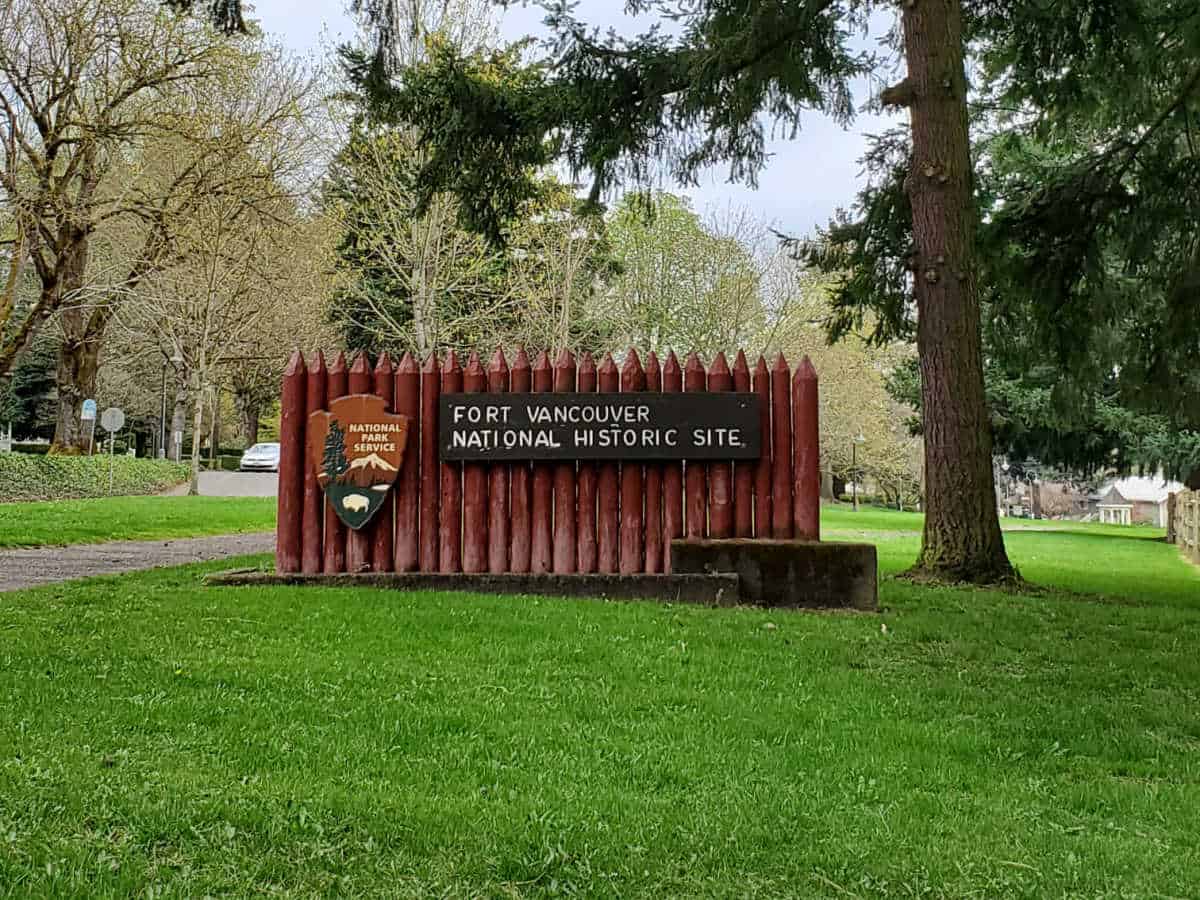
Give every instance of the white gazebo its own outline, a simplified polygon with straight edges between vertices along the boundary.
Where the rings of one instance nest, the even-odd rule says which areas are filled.
[[[1101,522],[1106,524],[1123,525],[1131,525],[1133,521],[1134,503],[1123,496],[1119,490],[1114,486],[1099,500],[1098,507]]]

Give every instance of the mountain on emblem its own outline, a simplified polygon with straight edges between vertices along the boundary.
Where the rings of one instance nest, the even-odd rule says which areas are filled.
[[[328,411],[316,411],[309,418],[307,454],[317,479],[338,517],[349,527],[356,530],[365,526],[382,507],[398,474],[406,444],[409,422],[407,417],[388,413],[383,399],[375,395],[355,394],[333,400]]]

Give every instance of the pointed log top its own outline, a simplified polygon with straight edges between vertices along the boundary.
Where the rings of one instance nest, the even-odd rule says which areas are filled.
[[[639,391],[645,389],[646,382],[645,373],[639,357],[635,349],[631,348],[626,355],[621,368],[620,381],[620,387],[622,391]]]
[[[564,348],[558,356],[554,364],[554,368],[575,368],[575,358],[569,349]]]
[[[513,371],[522,370],[527,370],[531,368],[530,361],[525,348],[521,346],[518,350],[511,368]]]
[[[295,349],[291,355],[287,366],[285,370],[285,376],[291,376],[305,373],[306,369],[304,357],[302,353],[299,349]]]
[[[818,376],[809,356],[806,354],[797,368],[794,378],[797,382],[802,379],[807,380],[817,380]]]
[[[780,351],[773,366],[773,371],[777,373],[789,373],[790,369],[784,354]]]
[[[684,368],[686,372],[704,372],[704,367],[696,353],[692,351],[687,358]]]
[[[416,360],[410,352],[406,351],[401,358],[396,367],[395,371],[400,374],[412,374],[418,371]],[[430,370],[435,372],[435,369]]]
[[[442,373],[451,373],[461,369],[457,353],[452,348],[448,353],[443,364],[442,369]]]
[[[653,391],[661,391],[663,386],[662,369],[656,354],[651,350],[647,356],[644,375],[644,385],[645,389]]]
[[[437,355],[435,351],[431,351],[427,356],[422,364],[421,369],[422,373],[430,374],[438,372],[440,368],[440,364]]]
[[[749,368],[747,359],[744,350],[739,349],[739,350],[736,356],[733,368],[735,372],[749,372]]]
[[[719,351],[709,368],[709,375],[725,376],[730,374],[730,370],[724,352]]]
[[[580,375],[594,373],[596,370],[595,362],[590,352],[585,350],[581,356],[579,362],[578,370]]]
[[[388,375],[394,373],[394,367],[388,354],[385,350],[380,356],[375,367],[376,374]]]
[[[326,364],[323,353],[319,348],[315,354],[312,363],[309,367],[309,372],[322,372],[326,371]]]
[[[769,368],[764,356],[760,353],[755,368],[756,375],[764,375],[769,373]]]
[[[549,370],[551,367],[549,357],[545,350],[541,350],[538,354],[533,364],[533,369],[536,371]]]
[[[345,372],[347,368],[345,355],[344,351],[339,351],[333,362],[329,368],[329,372],[332,373],[340,374]]]
[[[682,371],[677,357],[674,351],[670,349],[663,367],[664,375],[677,374]]]
[[[482,376],[484,373],[482,364],[479,355],[477,351],[472,350],[469,356],[467,364],[464,370],[466,374],[473,376]]]
[[[502,348],[498,346],[490,359],[489,368],[489,372],[508,372],[508,367],[506,357]]]
[[[607,374],[616,372],[617,368],[610,352],[606,352],[604,358],[598,371]]]
[[[366,352],[360,352],[356,355],[350,370],[352,374],[363,375],[370,373],[371,369]]]

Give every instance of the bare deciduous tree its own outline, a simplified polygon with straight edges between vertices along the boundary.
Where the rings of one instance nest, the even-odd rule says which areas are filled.
[[[4,292],[0,299],[0,374],[7,372],[38,330],[61,311],[64,341],[59,363],[59,397],[63,407],[59,445],[79,447],[78,405],[95,381],[97,350],[93,336],[107,324],[104,311],[84,309],[81,295],[86,284],[93,234],[102,223],[125,216],[154,218],[154,206],[110,181],[112,172],[121,167],[132,147],[162,135],[183,120],[178,106],[197,82],[219,78],[226,67],[228,48],[209,26],[137,0],[9,0],[0,10],[0,186],[14,224]],[[38,300],[16,317],[13,290],[25,265],[31,265],[40,283]]]

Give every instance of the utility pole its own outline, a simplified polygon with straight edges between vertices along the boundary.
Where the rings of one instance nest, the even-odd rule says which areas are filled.
[[[853,511],[857,513],[859,511],[858,490],[858,485],[859,477],[857,463],[857,449],[859,444],[865,443],[866,439],[864,435],[860,432],[852,441],[852,459],[851,474],[853,479],[852,484],[852,495]]]

